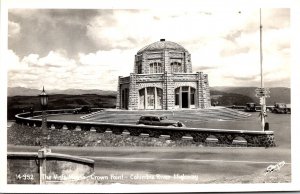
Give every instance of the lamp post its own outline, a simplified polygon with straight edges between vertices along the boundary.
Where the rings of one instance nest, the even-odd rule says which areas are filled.
[[[46,182],[47,175],[46,172],[46,155],[51,152],[51,149],[48,148],[48,141],[47,143],[48,138],[47,119],[46,111],[47,109],[48,100],[48,96],[45,91],[43,85],[43,90],[41,94],[39,95],[42,108],[42,123],[41,127],[42,133],[42,138],[41,145],[43,147],[39,150],[38,151],[39,164],[40,178],[40,184],[45,184]]]
[[[260,98],[261,112],[260,111],[261,123],[261,127],[262,131],[268,130],[269,124],[265,122],[265,117],[267,117],[266,110],[266,98],[269,97],[269,90],[266,88],[264,88],[263,75],[263,59],[262,42],[262,30],[261,13],[261,7],[259,12],[260,24],[260,74],[261,78],[260,83],[260,88],[259,88],[255,91],[257,92],[256,96]]]
[[[47,146],[48,141],[47,143],[48,136],[47,121],[47,113],[46,113],[48,102],[48,96],[45,91],[43,85],[43,90],[41,94],[39,95],[40,99],[40,101],[42,108],[42,123],[41,127],[42,133],[42,144],[41,146],[43,147],[47,147],[48,145]]]

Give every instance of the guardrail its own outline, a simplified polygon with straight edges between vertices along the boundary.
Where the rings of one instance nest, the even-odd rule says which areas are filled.
[[[158,138],[163,135],[169,135],[171,140],[180,140],[184,137],[190,137],[195,142],[200,142],[205,143],[209,139],[215,139],[214,143],[218,144],[233,145],[236,141],[240,141],[241,139],[246,142],[246,146],[265,147],[275,147],[274,132],[272,131],[261,131],[239,130],[219,129],[197,128],[190,128],[186,127],[184,128],[174,127],[152,126],[127,124],[105,123],[94,122],[76,121],[48,120],[47,125],[48,129],[61,129],[89,131],[95,131],[99,133],[103,133],[106,131],[112,131],[113,134],[119,135],[125,132],[129,133],[132,136],[139,136],[142,134],[147,134],[151,137]],[[24,125],[40,127],[42,123],[41,119],[35,118],[30,117],[30,113],[22,113],[15,115],[16,123]],[[69,109],[65,110],[51,110],[47,111],[47,114],[62,114],[71,113]],[[32,114],[36,116],[42,112],[34,112],[35,113]]]

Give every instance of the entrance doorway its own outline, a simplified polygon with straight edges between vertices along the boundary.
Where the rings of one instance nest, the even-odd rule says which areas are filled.
[[[195,108],[195,95],[196,91],[195,88],[188,86],[182,86],[175,89],[175,107],[178,108]]]
[[[189,108],[188,97],[188,92],[182,92],[182,108]]]

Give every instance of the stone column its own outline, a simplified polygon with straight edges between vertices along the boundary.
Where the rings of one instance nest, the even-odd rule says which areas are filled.
[[[163,60],[165,68],[165,71],[169,73],[170,75],[171,71],[170,60],[169,52],[170,51],[164,50],[163,56]]]
[[[116,107],[117,109],[121,109],[120,104],[120,94],[121,96],[120,91],[120,86],[121,88],[120,84],[120,80],[122,76],[119,76],[118,79],[117,92]]]
[[[167,104],[168,110],[171,110],[175,108],[175,85],[173,77],[173,74],[168,74],[167,77]]]
[[[204,108],[203,93],[203,73],[201,72],[197,72],[197,86],[198,102],[198,108]]]
[[[163,91],[163,98],[162,102],[163,100],[162,108],[163,110],[167,110],[167,80],[168,82],[167,78],[168,76],[166,70],[163,75],[163,89],[162,87]]]
[[[190,60],[191,56],[188,52],[185,52],[185,56],[184,60],[186,65],[186,73],[192,73],[192,69],[191,58]]]
[[[133,110],[138,109],[138,92],[136,90],[136,75],[135,73],[131,73],[130,76],[129,91],[129,95],[128,108],[129,110]]]
[[[146,56],[147,58],[147,52],[146,52],[142,54],[142,74],[148,74],[151,72],[149,71],[149,67],[148,64],[149,66]]]
[[[133,72],[137,74],[138,72],[138,63],[136,62],[140,61],[138,59],[138,55],[135,55],[134,61],[134,65]]]
[[[205,92],[205,97],[204,95],[205,99],[204,97],[205,101],[205,108],[210,108],[211,106],[210,90],[209,85],[208,79],[208,75],[206,74],[204,74],[204,78]]]

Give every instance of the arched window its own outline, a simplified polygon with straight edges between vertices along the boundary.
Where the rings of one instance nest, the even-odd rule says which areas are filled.
[[[153,87],[146,87],[139,90],[139,109],[162,109],[163,92],[161,88]]]
[[[162,64],[157,62],[153,62],[155,63],[152,63],[148,66],[150,66],[150,73],[162,73]]]
[[[172,62],[171,65],[171,72],[174,73],[179,73],[183,72],[182,69],[181,63],[177,62]]]
[[[179,106],[179,108],[195,108],[196,100],[196,89],[192,87],[188,86],[183,86],[176,88],[174,93],[175,95],[175,106]]]

